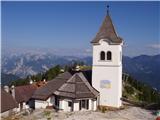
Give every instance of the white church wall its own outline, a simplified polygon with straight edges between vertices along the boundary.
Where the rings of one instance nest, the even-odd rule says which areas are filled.
[[[62,107],[63,103],[63,100],[61,98],[59,101],[59,109],[62,110],[63,110],[63,105]]]
[[[45,107],[55,105],[55,96],[53,96],[49,97],[46,101],[40,100],[35,100],[35,108],[47,108]]]
[[[120,52],[122,52],[122,50],[121,45],[110,45],[105,41],[101,40],[100,43],[100,45],[93,45],[93,57],[94,57],[93,61],[93,65],[97,65],[101,66],[99,65],[103,66],[105,65],[108,66],[106,65],[113,66],[117,66],[121,65],[121,56]],[[111,61],[103,60],[105,61],[100,60],[100,53],[101,51],[108,52],[106,51],[111,51],[112,53],[112,59]]]
[[[73,111],[79,111],[79,101],[74,101]]]
[[[121,78],[120,74],[121,68],[120,66],[119,69],[117,67],[115,68],[112,67],[104,70],[104,68],[102,67],[96,67],[95,69],[93,65],[93,70],[94,74],[92,75],[94,79],[95,82],[92,83],[95,88],[100,92],[100,105],[104,105],[108,106],[117,107],[121,106],[121,99],[120,101],[122,88],[121,83]],[[102,80],[107,80],[111,83],[107,83],[109,84],[103,87],[101,81],[104,81]]]
[[[54,96],[53,96],[49,98],[45,101],[41,100],[35,100],[35,106],[36,110],[38,108],[47,108],[45,107],[54,105]]]
[[[87,110],[94,110],[94,112],[97,108],[97,101],[93,99],[89,99],[89,109]]]
[[[89,105],[88,110],[92,110],[93,108],[93,104],[94,106],[93,101],[92,99],[89,99]]]
[[[97,101],[95,100],[93,100],[93,109],[91,110],[95,110],[93,111],[97,110]]]
[[[100,45],[93,45],[93,58],[92,77],[92,81],[93,87],[95,87],[100,93],[100,102],[99,100],[100,105],[110,106],[115,107],[120,107],[121,105],[121,101],[120,99],[122,95],[122,70],[121,53],[119,52],[122,52],[121,45],[110,45],[106,42],[102,40],[100,41]],[[111,51],[112,53],[112,60],[110,61],[105,60],[103,61],[100,60],[100,53],[101,51],[108,52],[106,51]]]
[[[40,100],[35,100],[35,107],[36,109],[43,108],[47,108],[45,107],[49,104],[47,103],[49,102]]]
[[[67,102],[72,102],[72,101],[65,99],[63,100],[61,100],[61,109],[64,111],[71,111],[72,109],[72,107],[68,105],[69,103]]]

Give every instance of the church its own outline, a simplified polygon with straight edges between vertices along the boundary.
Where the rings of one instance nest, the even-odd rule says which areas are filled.
[[[59,110],[68,111],[77,111],[85,109],[86,110],[96,110],[98,106],[105,106],[118,108],[123,105],[121,100],[122,94],[122,50],[123,40],[117,34],[114,27],[109,11],[108,11],[101,26],[95,37],[91,42],[93,46],[93,59],[92,70],[80,71],[75,71],[65,72],[59,75],[55,78],[47,83],[45,86],[41,87],[35,91],[32,97],[35,102],[35,109],[39,108],[43,108],[52,107]]]

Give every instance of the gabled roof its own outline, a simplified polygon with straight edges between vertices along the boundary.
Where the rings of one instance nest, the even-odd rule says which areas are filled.
[[[88,98],[96,98],[98,95],[99,94],[98,91],[95,90],[89,83],[83,74],[80,72],[81,73],[76,73],[68,80],[55,92],[53,93],[59,96],[67,97],[75,99]]]
[[[85,77],[92,87],[92,70],[90,69],[86,70],[82,70],[78,71],[70,71],[73,76],[75,73],[77,73],[81,72]]]
[[[32,98],[34,99],[45,100],[49,98],[53,94],[65,97],[74,98],[76,99],[81,98],[94,98],[96,97],[98,93],[90,84],[82,73],[74,73],[66,72],[59,75],[54,79],[50,81],[45,85],[42,87],[37,89],[33,95]]]
[[[33,95],[32,98],[36,99],[45,100],[55,92],[57,88],[58,89],[61,85],[62,87],[62,83],[63,85],[72,75],[70,74],[72,73],[67,72],[63,73],[59,75],[55,78],[47,83],[47,84],[42,87],[38,88]]]
[[[19,86],[15,87],[15,98],[18,103],[22,102],[26,102],[31,98],[37,87],[34,85],[25,85],[23,86]]]
[[[6,92],[6,91],[1,88],[1,113],[2,113],[11,109],[18,107],[18,105],[16,101],[14,99],[11,94]]]
[[[96,33],[96,37],[90,42],[94,44],[100,43],[98,42],[102,39],[107,39],[105,40],[109,41],[110,44],[118,44],[122,43],[122,38],[118,37],[115,30],[114,26],[111,19],[110,15],[108,14],[105,18],[97,34]]]

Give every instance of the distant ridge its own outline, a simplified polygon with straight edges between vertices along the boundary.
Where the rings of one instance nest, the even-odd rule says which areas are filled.
[[[12,81],[19,79],[19,77],[11,74],[7,74],[1,73],[1,84],[2,86],[10,84]]]
[[[131,76],[140,81],[142,81],[146,83],[159,90],[160,90],[160,73],[159,75],[160,71],[160,55],[149,56],[147,55],[142,55],[140,56],[134,57],[132,58],[124,56],[123,59],[123,71],[129,73]]]
[[[27,75],[31,75],[46,71],[47,70],[52,67],[58,64],[63,66],[63,65],[75,63],[73,62],[78,61],[82,61],[87,65],[92,65],[92,57],[88,56],[89,57],[85,57],[65,56],[59,56],[51,54],[32,54],[26,53],[28,54],[16,55],[11,55],[7,57],[2,57],[2,73],[9,74],[13,74],[20,77],[26,77]],[[146,83],[159,90],[160,90],[160,54],[151,56],[147,55],[142,55],[134,57],[123,56],[123,72],[129,73],[132,77],[140,81],[142,81]]]

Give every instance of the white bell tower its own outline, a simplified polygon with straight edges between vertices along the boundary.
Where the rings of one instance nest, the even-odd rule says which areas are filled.
[[[122,47],[123,41],[116,33],[115,29],[108,11],[107,10],[107,14],[96,36],[91,43],[93,44],[93,56],[92,75],[92,86],[100,92],[99,105],[105,106],[116,107],[120,107],[122,103],[121,101],[122,93]]]

